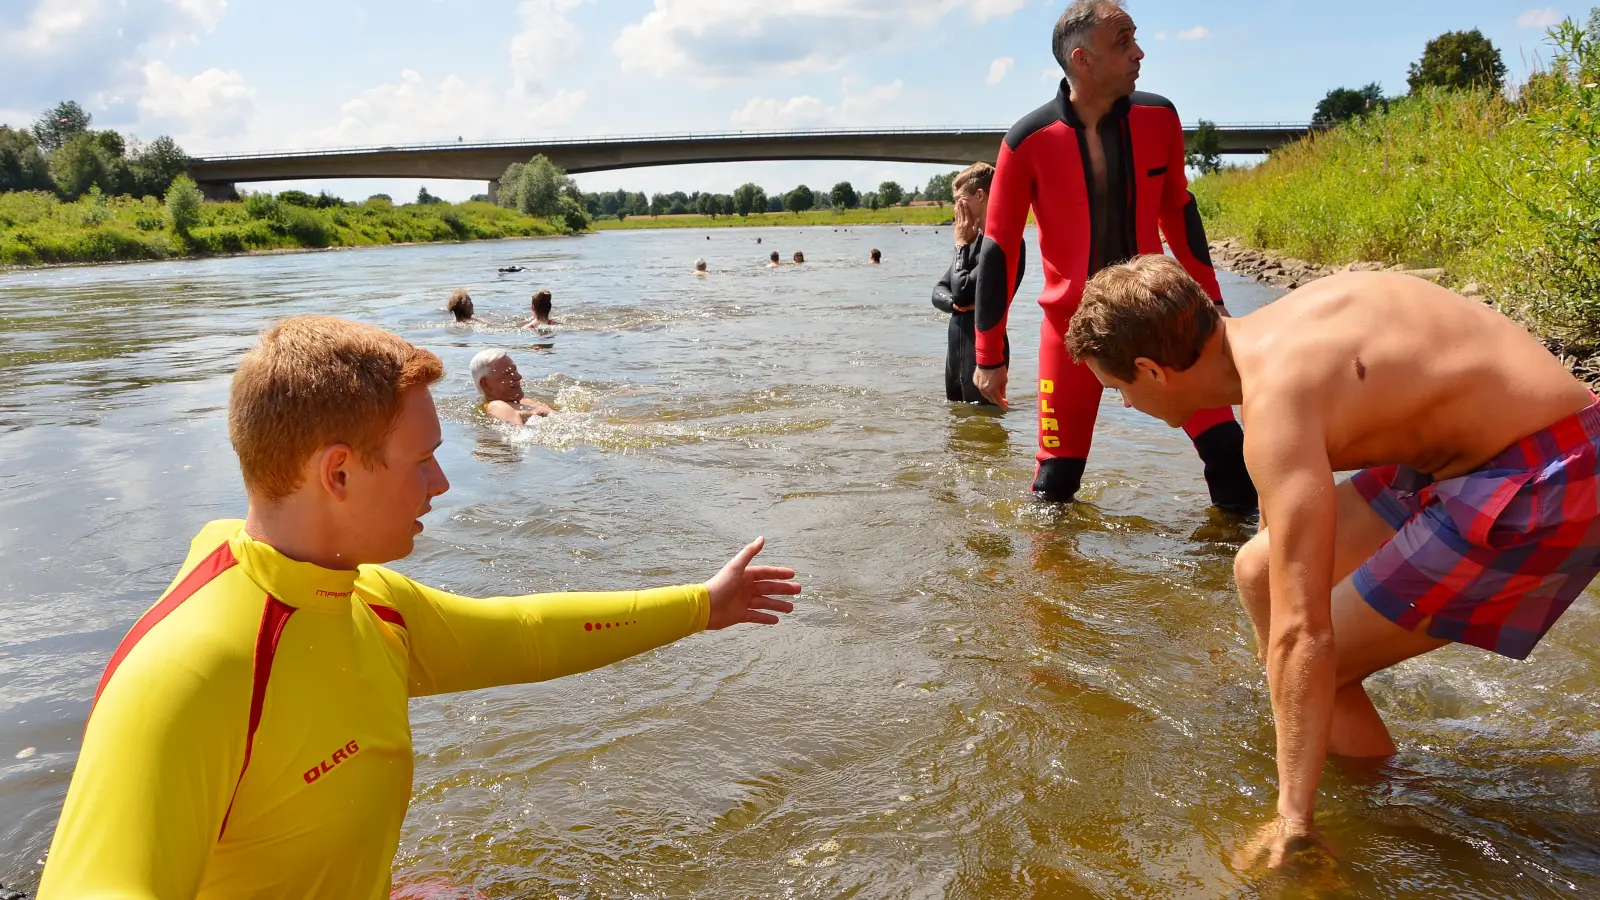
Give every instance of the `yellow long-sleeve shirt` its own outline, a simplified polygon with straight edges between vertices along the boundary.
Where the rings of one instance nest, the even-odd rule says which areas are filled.
[[[434,590],[380,566],[341,572],[291,560],[245,534],[240,520],[221,520],[202,529],[174,583],[123,639],[102,678],[39,891],[40,900],[310,897],[384,899],[390,895],[390,868],[411,791],[412,751],[407,700],[414,697],[554,678],[603,666],[705,629],[710,599],[703,585],[614,593],[571,593],[474,600]]]

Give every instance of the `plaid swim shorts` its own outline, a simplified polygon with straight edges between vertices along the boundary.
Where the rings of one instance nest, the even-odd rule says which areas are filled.
[[[1522,660],[1600,571],[1600,402],[1516,443],[1476,472],[1439,482],[1405,467],[1389,466],[1361,471],[1350,479],[1355,488],[1397,533],[1353,574],[1353,587],[1376,610],[1401,627],[1413,631],[1426,620],[1429,636],[1479,647]]]

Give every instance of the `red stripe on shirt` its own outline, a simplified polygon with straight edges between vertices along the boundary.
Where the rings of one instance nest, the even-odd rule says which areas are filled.
[[[116,670],[141,639],[175,609],[214,579],[238,563],[228,543],[223,543],[191,570],[189,574],[155,606],[146,612],[135,624],[115,651],[97,687],[90,713]]]
[[[407,628],[406,623],[402,614],[396,609],[390,607],[368,604],[369,608],[379,619],[392,625],[396,625],[401,628]]]
[[[275,654],[283,631],[295,608],[269,595],[264,609],[255,647],[251,699],[243,765],[219,833],[219,840],[225,829],[238,790],[250,761],[253,741],[262,717],[267,687]]]

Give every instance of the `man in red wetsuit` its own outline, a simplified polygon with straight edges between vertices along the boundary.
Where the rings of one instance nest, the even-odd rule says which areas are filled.
[[[1103,387],[1086,367],[1071,361],[1062,339],[1088,279],[1105,267],[1142,254],[1161,254],[1163,233],[1174,256],[1220,308],[1222,299],[1199,214],[1185,177],[1185,139],[1176,109],[1165,98],[1133,90],[1144,54],[1136,42],[1134,22],[1114,0],[1075,0],[1062,15],[1054,31],[1054,52],[1066,74],[1056,98],[1020,120],[1006,136],[1000,150],[976,275],[976,386],[989,399],[1005,407],[1006,382],[1005,333],[1009,304],[1022,268],[1021,242],[1031,205],[1036,219],[1045,276],[1039,369],[1039,452],[1033,491],[1044,501],[1072,501],[1081,483]],[[1243,433],[1229,406],[1196,413],[1184,426],[1203,461],[1212,503],[1240,513],[1256,510],[1258,497],[1243,460]]]

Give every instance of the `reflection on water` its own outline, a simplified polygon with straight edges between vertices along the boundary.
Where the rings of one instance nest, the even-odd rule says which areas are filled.
[[[1600,887],[1597,610],[1587,595],[1525,664],[1452,648],[1373,679],[1374,698],[1392,720],[1402,753],[1381,767],[1330,766],[1321,814],[1342,862],[1296,879],[1242,880],[1223,861],[1272,808],[1272,728],[1263,675],[1231,587],[1231,557],[1251,526],[1207,511],[1199,464],[1182,436],[1106,400],[1082,504],[1057,508],[1031,502],[1035,305],[1016,306],[1016,412],[953,407],[942,400],[943,323],[927,303],[950,237],[889,229],[620,233],[584,237],[0,274],[0,569],[9,585],[0,606],[0,882],[33,885],[66,788],[94,684],[115,642],[162,588],[199,524],[243,509],[224,421],[228,373],[257,330],[286,313],[333,313],[384,325],[441,354],[450,373],[438,391],[451,484],[403,571],[457,591],[489,593],[698,581],[757,533],[808,582],[802,609],[781,628],[714,634],[582,677],[415,702],[416,792],[396,866],[401,883],[470,885],[489,897],[865,897],[1568,896]],[[466,362],[490,345],[513,353],[532,393],[564,410],[523,430],[495,424],[479,411]],[[440,309],[452,288],[467,287],[485,323],[457,327]],[[530,293],[551,288],[560,328],[524,330]],[[1236,314],[1272,299],[1261,287],[1225,281]],[[806,251],[805,267],[762,268],[769,249]],[[711,277],[688,275],[694,257],[710,260]]]

